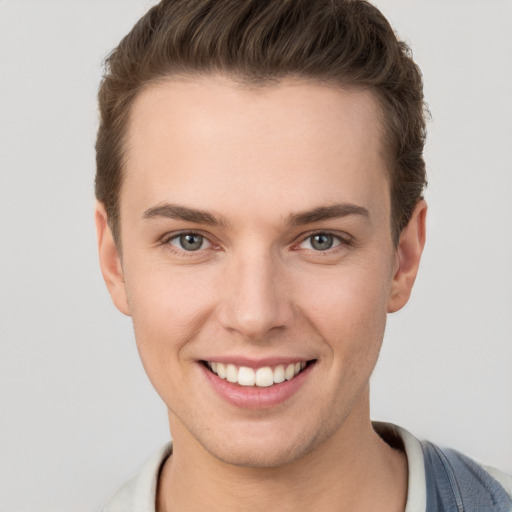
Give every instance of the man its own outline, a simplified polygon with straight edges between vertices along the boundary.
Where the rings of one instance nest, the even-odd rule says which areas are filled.
[[[369,379],[379,354],[387,315],[402,308],[410,296],[425,240],[424,106],[420,74],[403,43],[397,41],[388,23],[375,8],[363,1],[171,0],[153,6],[112,53],[99,95],[101,122],[97,140],[96,219],[102,272],[117,309],[132,317],[139,352],[149,378],[167,406],[172,440],[107,504],[105,511],[285,510],[354,511],[511,511],[512,481],[503,473],[482,467],[462,455],[420,442],[401,428],[369,421]]]

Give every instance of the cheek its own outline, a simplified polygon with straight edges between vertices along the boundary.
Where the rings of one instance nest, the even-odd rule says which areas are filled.
[[[157,389],[159,380],[168,378],[170,368],[175,379],[181,370],[179,366],[180,360],[187,358],[187,352],[199,331],[211,314],[212,310],[212,300],[210,289],[199,275],[191,279],[190,272],[175,272],[164,266],[153,265],[149,271],[147,266],[142,270],[134,266],[126,276],[126,288],[139,354],[148,375]]]
[[[320,278],[317,274],[309,287],[301,293],[303,300],[301,310],[327,343],[332,354],[342,354],[345,359],[350,357],[372,360],[376,359],[383,337],[386,321],[386,310],[390,286],[389,271],[376,260],[374,265],[341,267]]]
[[[174,338],[181,338],[193,325],[198,323],[207,310],[207,306],[211,301],[207,276],[204,272],[196,271],[191,273],[189,269],[178,270],[164,264],[157,263],[139,268],[135,265],[126,276],[126,284],[128,300],[132,317],[139,330],[156,335],[163,335],[168,330],[175,333]]]

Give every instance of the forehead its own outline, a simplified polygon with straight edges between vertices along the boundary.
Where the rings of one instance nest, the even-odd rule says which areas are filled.
[[[198,206],[215,208],[224,196],[228,201],[221,204],[236,204],[232,196],[236,194],[240,199],[238,205],[243,208],[249,200],[261,199],[267,201],[270,195],[284,207],[307,208],[314,202],[324,204],[346,200],[369,203],[379,186],[382,196],[382,183],[387,181],[382,132],[381,109],[375,94],[370,90],[345,89],[297,80],[290,80],[262,87],[248,87],[220,75],[191,80],[169,80],[151,85],[138,96],[132,108],[127,136],[126,173],[123,189],[137,191],[140,201],[201,202]],[[125,195],[121,191],[121,210]]]

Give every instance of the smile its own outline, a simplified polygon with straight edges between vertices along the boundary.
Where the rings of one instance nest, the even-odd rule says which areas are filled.
[[[245,366],[237,366],[231,363],[227,364],[213,361],[206,361],[206,366],[215,374],[220,378],[232,383],[247,387],[268,387],[291,380],[304,370],[308,364],[306,361],[299,361],[294,363],[275,365],[277,366],[265,366],[258,368],[252,368]]]

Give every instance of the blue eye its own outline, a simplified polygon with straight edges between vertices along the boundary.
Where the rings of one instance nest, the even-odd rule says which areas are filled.
[[[183,233],[178,235],[177,235],[169,240],[170,245],[171,245],[185,251],[191,252],[196,251],[210,247],[211,243],[203,236],[199,234],[195,233]]]
[[[336,236],[329,233],[317,233],[312,235],[307,238],[300,244],[301,248],[310,249],[317,251],[325,251],[333,248],[339,246],[341,242],[340,238]]]

